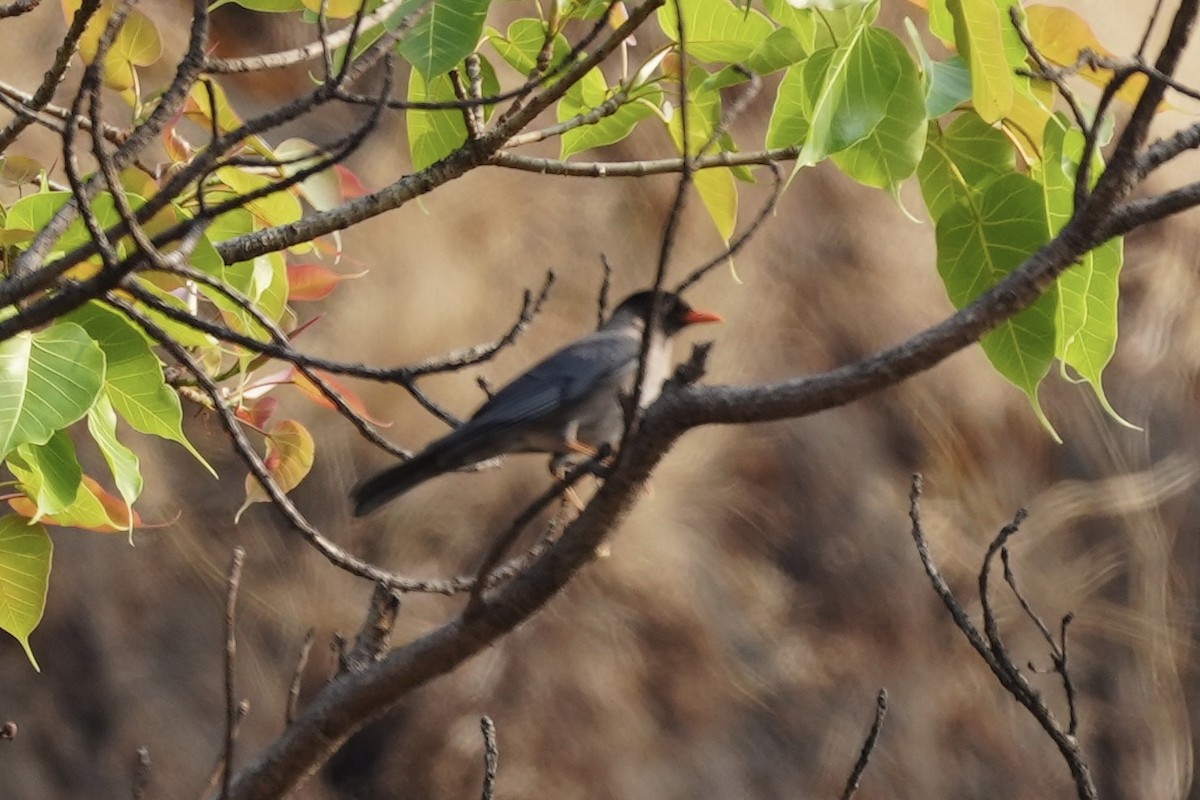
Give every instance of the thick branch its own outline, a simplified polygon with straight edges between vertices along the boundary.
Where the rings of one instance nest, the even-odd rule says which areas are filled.
[[[354,731],[392,706],[411,689],[452,670],[536,612],[594,557],[595,549],[629,511],[650,474],[674,442],[688,429],[711,423],[753,422],[795,417],[838,406],[913,376],[976,341],[985,331],[1032,304],[1052,281],[1083,254],[1101,242],[1090,222],[1076,219],[1013,274],[973,303],[940,324],[887,351],[823,375],[757,387],[704,387],[669,390],[647,411],[620,462],[585,510],[534,563],[480,600],[470,615],[461,615],[394,652],[363,673],[340,676],[315,697],[295,723],[239,775],[231,791],[231,798],[253,798],[285,794],[339,747]]]

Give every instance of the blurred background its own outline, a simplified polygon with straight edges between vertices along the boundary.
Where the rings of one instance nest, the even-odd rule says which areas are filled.
[[[1023,505],[1031,516],[1011,544],[1018,581],[1051,627],[1073,611],[1069,658],[1079,694],[1080,736],[1103,797],[1191,798],[1198,676],[1193,648],[1200,546],[1199,324],[1200,217],[1195,211],[1129,237],[1122,283],[1121,340],[1105,384],[1114,406],[1138,431],[1108,419],[1085,389],[1052,376],[1041,398],[1064,443],[1054,444],[1020,392],[999,379],[977,347],[871,399],[791,423],[695,430],[668,456],[630,519],[611,537],[611,556],[592,564],[536,618],[450,675],[420,689],[372,724],[294,795],[301,798],[472,797],[482,778],[481,714],[498,725],[501,798],[839,797],[870,723],[878,689],[888,689],[891,709],[858,796],[865,798],[1041,798],[1073,795],[1068,772],[1043,734],[960,638],[924,576],[909,534],[907,493],[913,471],[926,475],[925,523],[935,559],[964,603],[977,614],[975,580],[987,544]],[[251,702],[237,749],[247,759],[282,731],[288,683],[306,630],[317,632],[300,703],[334,670],[330,636],[357,632],[371,588],[327,565],[265,505],[233,525],[245,478],[215,420],[195,415],[188,431],[222,474],[216,482],[179,449],[144,441],[149,489],[143,517],[175,523],[126,539],[59,529],[46,619],[31,639],[44,671],[35,675],[14,641],[0,642],[0,718],[21,726],[16,741],[0,742],[0,795],[9,800],[128,796],[136,748],[150,748],[149,798],[195,797],[205,786],[223,742],[222,635],[225,572],[235,543],[248,549],[240,599],[237,694]],[[496,337],[515,320],[524,288],[537,289],[549,268],[559,277],[545,310],[522,339],[489,364],[424,385],[448,409],[467,415],[484,399],[475,377],[498,384],[594,323],[603,252],[614,266],[614,299],[650,282],[675,179],[582,180],[482,169],[345,234],[345,271],[371,271],[335,291],[302,341],[314,353],[393,366]],[[717,269],[688,299],[727,318],[699,333],[717,339],[707,382],[742,384],[820,372],[904,339],[952,311],[935,273],[932,225],[911,220],[892,201],[825,166],[801,172],[768,222],[730,270]],[[390,462],[341,420],[292,396],[286,410],[302,416],[318,438],[317,466],[292,496],[311,520],[347,549],[407,576],[447,577],[472,570],[494,536],[547,484],[543,458],[514,458],[501,470],[441,477],[367,520],[352,520],[345,493],[361,476]],[[7,82],[34,87],[64,27],[57,3],[0,26]],[[310,29],[225,8],[215,13],[214,49],[224,55],[258,52],[305,42]],[[392,439],[414,449],[445,430],[397,388],[355,384]],[[1072,2],[1116,53],[1131,53],[1154,3]],[[374,189],[408,170],[402,120],[397,117],[350,165]],[[1007,593],[999,591],[1002,632],[1018,661],[1049,670],[1049,649]],[[675,251],[674,276],[719,252],[720,242],[693,198]],[[464,599],[414,596],[404,601],[393,643],[402,643],[456,614]],[[235,99],[247,112],[274,102],[308,80],[295,72],[239,83]],[[611,161],[668,154],[666,134],[647,129],[597,156]],[[772,94],[765,91],[734,128],[740,142],[761,141]],[[180,50],[185,3],[144,4]],[[326,114],[292,130],[320,143],[352,120]],[[1067,713],[1058,679],[1035,671],[1031,678],[1061,717]],[[884,0],[883,21],[894,29],[919,10],[905,2]],[[1172,185],[1200,176],[1194,153],[1170,167]],[[53,160],[54,140],[29,136],[26,154]],[[747,191],[741,217],[748,219],[765,195]],[[919,218],[923,210],[914,184],[902,196]],[[1195,43],[1183,79],[1200,75]],[[1196,119],[1169,111],[1164,130]]]

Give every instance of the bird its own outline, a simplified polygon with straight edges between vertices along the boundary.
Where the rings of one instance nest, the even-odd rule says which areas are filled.
[[[620,303],[600,328],[553,353],[497,391],[466,422],[407,460],[387,468],[361,481],[351,492],[355,516],[364,516],[431,478],[510,453],[547,453],[553,455],[552,468],[563,465],[572,455],[593,455],[615,447],[625,428],[624,398],[633,392],[644,333],[651,317],[656,291],[646,290],[634,293]],[[723,321],[717,313],[694,309],[675,293],[660,290],[660,313],[651,333],[639,402],[645,408],[657,398],[671,368],[672,338],[689,325]]]

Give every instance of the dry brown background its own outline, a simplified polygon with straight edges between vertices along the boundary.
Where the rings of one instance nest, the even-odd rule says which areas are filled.
[[[499,797],[520,798],[838,797],[883,686],[892,707],[861,798],[1040,798],[1073,796],[1067,773],[1049,744],[953,630],[921,572],[905,518],[910,473],[927,475],[927,529],[945,574],[968,599],[986,543],[1022,504],[1032,515],[1012,547],[1022,583],[1048,620],[1075,611],[1072,663],[1080,690],[1081,734],[1103,797],[1195,797],[1191,788],[1197,676],[1193,642],[1200,558],[1198,427],[1200,218],[1194,213],[1131,236],[1122,283],[1121,342],[1106,383],[1115,407],[1143,431],[1120,428],[1079,387],[1051,378],[1042,398],[1065,443],[1052,443],[1019,393],[995,375],[977,347],[869,401],[790,423],[693,431],[668,458],[632,517],[612,538],[612,556],[591,566],[538,617],[455,673],[418,691],[361,734],[296,795],[304,798],[475,797],[483,770],[478,717],[494,717],[501,747]],[[47,618],[32,639],[44,671],[35,675],[14,642],[0,643],[0,718],[21,725],[16,741],[0,743],[0,796],[8,800],[127,797],[135,748],[148,745],[153,764],[147,798],[192,798],[203,787],[224,735],[221,659],[223,573],[235,542],[248,548],[241,607],[237,693],[252,703],[238,749],[248,756],[280,731],[287,683],[304,631],[315,626],[319,643],[306,680],[310,692],[330,670],[329,635],[357,629],[370,588],[331,569],[261,505],[233,526],[245,471],[227,455],[215,422],[194,417],[188,429],[222,474],[216,483],[178,449],[147,443],[148,517],[179,522],[140,534],[133,549],[121,538],[58,530]],[[648,282],[674,180],[568,180],[483,169],[346,234],[347,267],[371,272],[335,293],[304,345],[322,353],[392,365],[493,337],[513,320],[521,292],[553,267],[560,278],[547,310],[517,346],[484,368],[430,383],[430,392],[461,414],[480,402],[476,373],[498,383],[592,323],[601,251],[617,266],[617,295]],[[889,200],[823,167],[802,172],[767,225],[736,263],[741,282],[718,270],[692,296],[724,315],[708,381],[742,383],[821,371],[911,335],[951,311],[934,271],[933,226],[912,222]],[[503,470],[438,479],[368,521],[350,521],[345,491],[364,472],[387,462],[338,419],[293,401],[318,436],[318,467],[294,495],[307,514],[343,546],[409,575],[447,576],[472,567],[490,538],[545,484],[540,458],[517,459]],[[56,2],[0,27],[5,81],[33,86],[63,26]],[[358,386],[397,442],[418,447],[442,429],[396,389]],[[1114,51],[1129,52],[1152,2],[1115,3],[1075,2]],[[370,186],[381,186],[407,168],[398,120],[352,163]],[[266,35],[227,10],[217,13],[226,52],[298,41],[303,30]],[[720,246],[694,201],[676,252],[677,274]],[[462,600],[413,597],[402,609],[398,642],[432,628]],[[1012,603],[1004,603],[1003,632],[1021,659],[1048,666],[1046,649]],[[663,134],[646,131],[602,157],[632,158],[667,152]],[[770,105],[766,92],[736,130],[748,143],[760,136]],[[173,4],[147,4],[178,42],[182,17]],[[239,101],[250,110],[287,86],[243,86]],[[324,116],[305,131],[318,141],[345,121]],[[1164,177],[1172,183],[1199,172],[1194,153]],[[913,6],[885,0],[884,19],[894,27]],[[1062,711],[1058,683],[1044,676],[1036,679]],[[48,139],[19,152],[51,153]],[[904,198],[922,214],[912,186]]]

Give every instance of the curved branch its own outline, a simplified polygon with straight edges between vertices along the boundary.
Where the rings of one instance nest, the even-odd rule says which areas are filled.
[[[385,23],[388,16],[401,7],[407,0],[388,0],[384,4],[363,18],[360,25],[349,25],[316,41],[303,46],[283,51],[237,58],[210,58],[203,63],[203,72],[210,74],[230,74],[270,70],[288,67],[321,57],[326,50],[335,50],[348,44],[357,27],[358,37]],[[425,3],[415,12],[419,17],[428,7],[429,3]]]
[[[296,222],[240,236],[217,245],[218,252],[228,262],[245,260],[315,239],[394,209],[464,174],[474,168],[488,163],[510,138],[556,101],[591,69],[601,63],[666,0],[646,0],[631,12],[626,21],[619,26],[590,53],[564,72],[559,81],[548,87],[517,112],[500,123],[483,138],[469,142],[442,160],[419,172],[404,176],[387,187],[328,211],[315,214]]]
[[[450,671],[534,614],[595,556],[596,548],[629,512],[655,467],[679,437],[692,428],[715,423],[746,423],[797,417],[842,405],[913,376],[978,340],[983,333],[1032,304],[1055,278],[1089,250],[1104,241],[1090,213],[1077,216],[1052,240],[1001,283],[943,322],[890,349],[825,374],[763,386],[666,388],[661,398],[645,411],[638,429],[616,467],[581,515],[526,569],[481,597],[470,615],[462,614],[392,653],[362,673],[340,676],[324,688],[289,729],[238,775],[229,797],[244,799],[285,794],[328,757],[357,729],[399,701],[409,690]]]

